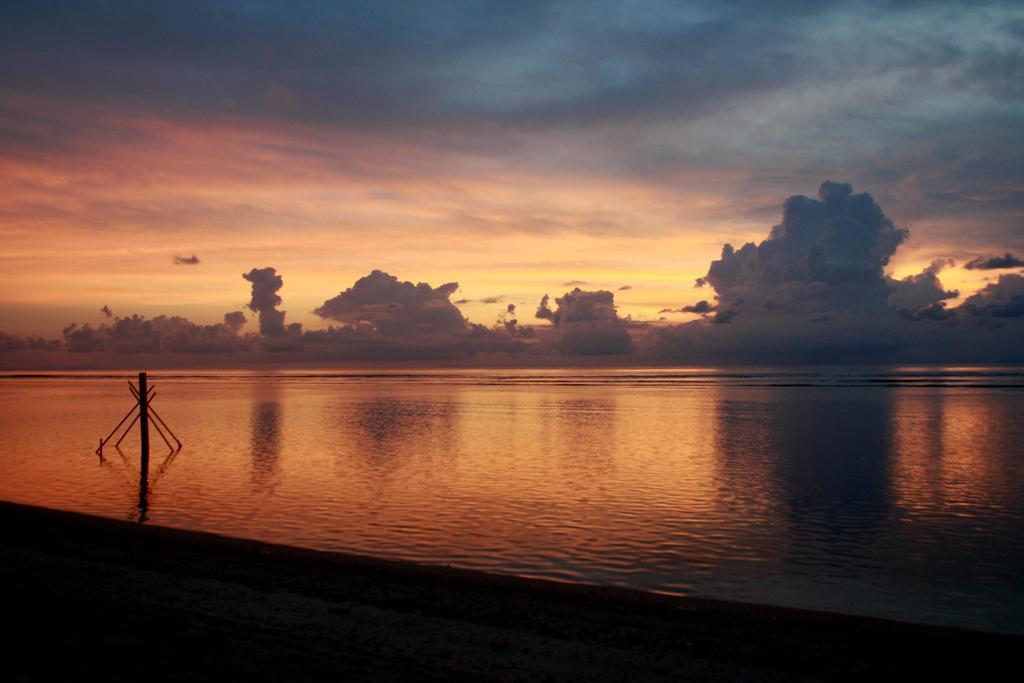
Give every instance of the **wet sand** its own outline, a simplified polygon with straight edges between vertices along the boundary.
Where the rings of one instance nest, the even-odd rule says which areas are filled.
[[[3,641],[0,680],[54,680],[98,677],[109,680],[480,680],[484,681],[669,680],[823,680],[938,676],[988,678],[1014,664],[1024,638],[856,617],[517,578],[280,546],[0,502],[0,590],[8,634]]]

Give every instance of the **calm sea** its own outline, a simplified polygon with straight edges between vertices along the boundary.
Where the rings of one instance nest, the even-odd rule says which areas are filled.
[[[125,374],[4,375],[0,380],[0,499],[276,542],[532,576],[1024,633],[1024,371],[1020,368],[877,368],[832,370],[452,371],[396,373],[288,372],[154,373],[155,407],[186,446],[172,459],[155,431],[147,491],[140,497],[137,431],[100,459],[92,451],[131,405]]]

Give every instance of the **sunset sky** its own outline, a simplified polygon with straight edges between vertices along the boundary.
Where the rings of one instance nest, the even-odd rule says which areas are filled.
[[[855,192],[868,192],[896,227],[910,230],[884,268],[896,280],[918,273],[938,259],[954,259],[940,275],[951,308],[1011,269],[965,269],[971,259],[1024,253],[1024,6],[1014,2],[802,2],[783,3],[617,2],[116,3],[10,3],[0,24],[0,250],[5,285],[0,291],[0,331],[57,338],[68,322],[104,324],[103,305],[115,316],[181,315],[199,324],[218,324],[226,311],[247,310],[246,332],[258,331],[243,273],[271,266],[283,279],[281,310],[309,331],[331,323],[312,312],[376,268],[413,283],[460,283],[451,300],[471,322],[492,326],[510,302],[519,306],[520,323],[548,325],[532,315],[544,293],[556,298],[575,288],[612,291],[619,316],[665,324],[700,320],[698,313],[661,312],[715,299],[715,292],[693,288],[727,244],[760,243],[782,219],[782,203],[792,195],[816,196],[823,180],[849,183]]]

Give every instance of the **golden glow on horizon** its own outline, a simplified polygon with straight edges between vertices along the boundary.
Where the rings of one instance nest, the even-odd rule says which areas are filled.
[[[211,322],[248,301],[248,287],[239,276],[251,267],[275,266],[285,279],[283,309],[308,328],[325,326],[310,311],[376,267],[404,279],[438,284],[455,280],[462,286],[452,300],[471,299],[462,309],[475,322],[491,324],[509,302],[532,309],[544,293],[559,297],[573,280],[616,291],[621,313],[644,320],[702,297],[691,287],[727,235],[737,227],[718,221],[716,232],[702,211],[722,212],[721,199],[596,176],[540,177],[463,155],[437,159],[435,152],[366,136],[334,136],[315,149],[293,132],[239,130],[230,126],[179,126],[154,119],[107,120],[121,132],[113,141],[85,153],[30,163],[0,158],[0,210],[6,215],[0,233],[7,245],[3,262],[17,286],[0,294],[0,304],[79,309],[79,322],[103,320],[97,309],[108,304],[118,315],[175,311],[199,322]],[[199,255],[200,266],[175,266],[171,260],[174,253]],[[479,300],[495,297],[502,303],[484,304]],[[748,226],[750,238],[761,229]]]
[[[40,329],[40,316],[22,316],[25,307],[75,312],[75,322],[101,322],[100,306],[108,305],[119,315],[177,313],[199,322],[213,322],[248,301],[248,287],[239,275],[253,267],[273,266],[284,276],[283,305],[289,320],[313,329],[326,325],[310,311],[376,267],[413,282],[461,283],[453,298],[472,321],[490,325],[509,302],[520,306],[519,319],[528,322],[541,295],[561,296],[576,281],[615,292],[620,314],[640,320],[658,320],[659,311],[714,298],[712,290],[694,290],[693,284],[727,241],[735,245],[764,239],[771,224],[735,218],[740,207],[714,190],[725,178],[684,177],[670,187],[587,172],[543,174],[456,150],[447,152],[382,136],[321,130],[244,128],[227,122],[178,124],[151,118],[103,116],[100,134],[65,152],[0,158],[0,237],[6,246],[1,261],[10,285],[0,295],[7,331],[54,334],[69,320],[53,320]],[[984,285],[987,275],[956,268],[942,272],[943,283],[966,296]],[[896,278],[918,272],[931,261],[904,249],[893,259]],[[174,266],[173,254],[199,256],[199,266]],[[692,319],[689,314],[667,314],[670,320]]]

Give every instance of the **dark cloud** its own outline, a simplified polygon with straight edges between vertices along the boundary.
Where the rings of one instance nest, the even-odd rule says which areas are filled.
[[[173,258],[173,263],[176,265],[196,265],[200,264],[200,260],[194,253],[190,256],[186,257],[187,256],[175,255]]]
[[[284,322],[286,312],[276,309],[283,301],[277,293],[283,285],[283,279],[272,266],[259,269],[254,268],[241,276],[252,284],[251,291],[251,299],[248,305],[249,310],[257,313],[259,317],[260,334],[267,337],[283,337],[288,335]]]
[[[927,320],[938,321],[947,320],[956,316],[955,312],[949,309],[941,302],[934,302],[911,308],[907,308],[899,309],[898,314],[902,317],[909,320]]]
[[[299,11],[272,3],[256,5],[226,1],[205,3],[186,12],[159,3],[123,4],[99,14],[90,3],[24,4],[8,13],[0,33],[7,80],[26,94],[59,91],[153,111],[216,112],[390,128],[445,121],[457,127],[488,119],[514,127],[551,125],[576,126],[626,121],[696,119],[760,95],[808,83],[836,82],[859,67],[869,74],[943,69],[958,61],[966,83],[1013,83],[1015,61],[980,39],[956,41],[934,30],[936,26],[957,27],[929,2],[902,9],[911,28],[894,41],[889,23],[876,20],[884,3],[774,3],[770,9],[751,3],[676,3],[665,0],[648,0],[625,12],[612,0],[591,3],[547,2],[402,3],[396,2],[313,4]],[[861,19],[855,31],[840,22],[851,14]],[[985,45],[966,58],[961,43]]]
[[[226,323],[214,325],[197,325],[180,316],[159,316],[149,319],[137,314],[94,327],[87,323],[83,325],[71,324],[63,330],[64,349],[72,353],[113,353],[118,354],[161,353],[192,354],[237,352],[252,348],[251,340],[237,335],[237,328]]]
[[[957,290],[945,290],[940,281],[938,275],[944,268],[956,265],[952,259],[937,259],[919,274],[909,276],[899,281],[890,281],[894,288],[888,299],[888,304],[896,310],[915,317],[914,311],[925,308],[927,318],[937,319],[938,311],[945,307],[939,304],[945,300],[958,298],[959,294]]]
[[[623,285],[618,288],[618,291],[627,291],[632,289],[632,285]]]
[[[477,300],[462,298],[452,302],[457,305],[462,305],[477,302],[484,304],[493,304],[500,303],[506,299],[505,295],[487,296]]]
[[[477,325],[471,325],[463,333],[452,335],[421,335],[409,337],[384,336],[365,325],[361,326],[330,327],[325,330],[307,331],[291,342],[290,347],[277,354],[279,358],[307,362],[312,361],[447,361],[495,356],[507,359],[511,355],[520,354],[529,348],[536,348],[536,344],[530,346],[532,328],[521,328],[514,334],[493,331]]]
[[[714,317],[713,315],[710,319],[711,324],[718,325],[726,324],[730,323],[740,310],[737,308],[732,308],[730,309],[721,309],[716,311]]]
[[[370,274],[361,278],[350,288],[328,300],[314,311],[315,315],[355,327],[366,326],[385,336],[449,335],[464,332],[469,328],[469,324],[455,305],[450,301],[450,297],[458,288],[458,282],[447,283],[435,288],[426,283],[401,282],[398,278],[380,270],[373,270]]]
[[[570,4],[536,2],[416,3],[385,2],[310,6],[297,13],[272,4],[254,6],[225,1],[199,6],[186,13],[158,4],[120,6],[99,15],[89,3],[63,3],[42,9],[27,4],[9,12],[0,34],[8,79],[28,94],[55,90],[158,111],[236,111],[249,116],[282,117],[365,126],[392,126],[446,120],[464,124],[486,118],[522,124],[543,121],[575,124],[638,116],[697,115],[734,98],[738,92],[790,83],[803,69],[782,38],[799,39],[796,25],[753,10],[721,11],[709,5],[700,12],[708,18],[696,20],[668,2],[647,2],[642,10],[626,14],[588,7],[588,14],[600,20],[580,22]],[[758,40],[769,27],[778,40]]]
[[[32,336],[23,336],[11,334],[0,331],[0,353],[11,352],[38,351],[54,352],[60,349],[60,340],[47,340],[43,338]]]
[[[958,310],[962,309],[964,313],[976,317],[987,317],[996,319],[1019,318],[1024,317],[1024,276],[1017,274],[1002,274],[995,283],[991,283],[975,294],[967,298]]]
[[[624,321],[618,317],[614,304],[614,293],[605,290],[585,291],[578,287],[555,299],[556,309],[550,309],[550,297],[546,294],[542,297],[535,314],[537,318],[550,320],[558,332],[557,345],[562,352],[574,355],[603,355],[628,353],[633,350],[633,343]]]
[[[243,312],[241,311],[235,311],[224,314],[224,324],[233,331],[236,332],[240,330],[247,321]]]
[[[100,310],[106,318],[113,318],[113,313],[108,305],[104,305]]]
[[[959,24],[949,17],[979,17],[952,3],[913,3],[894,18],[883,2],[775,3],[770,8],[744,3],[645,1],[626,13],[612,0],[585,4],[588,21],[578,21],[581,9],[572,2],[415,3],[388,2],[311,5],[298,13],[273,4],[255,5],[227,1],[204,3],[186,13],[160,3],[123,4],[98,14],[90,3],[24,4],[8,13],[0,30],[0,58],[9,87],[24,95],[60,94],[163,113],[230,113],[236,117],[284,118],[348,126],[392,128],[430,125],[463,128],[472,123],[501,123],[511,128],[597,125],[603,123],[694,120],[768,94],[809,84],[834,86],[882,74],[918,73],[923,77],[902,87],[976,89],[1016,102],[1022,94],[1012,85],[1020,63],[1019,37],[998,42],[986,36],[1007,34],[1008,6],[992,2],[982,30]],[[852,16],[860,18],[855,28],[840,22]],[[905,28],[895,41],[893,23]]]
[[[987,270],[998,269],[1007,269],[1011,268],[1024,267],[1024,260],[1018,258],[1007,252],[1004,256],[982,257],[978,257],[967,262],[964,266],[967,269]]]
[[[700,300],[696,304],[683,306],[681,310],[684,312],[704,314],[712,312],[715,308],[706,300]]]
[[[709,314],[715,310],[713,305],[706,300],[702,300],[692,305],[685,305],[678,309],[663,309],[658,312],[660,313],[686,313]]]
[[[499,314],[497,323],[499,328],[507,334],[515,338],[528,339],[532,339],[536,336],[533,328],[529,326],[520,326],[516,314],[517,307],[514,303],[509,303],[504,311]]]
[[[633,345],[632,340],[625,326],[605,323],[571,323],[563,326],[558,341],[558,348],[564,353],[572,355],[582,355],[589,356],[627,354],[633,351]]]
[[[555,318],[554,311],[551,310],[550,305],[550,298],[548,294],[544,294],[538,305],[535,315],[536,319],[545,319],[554,322]]]

